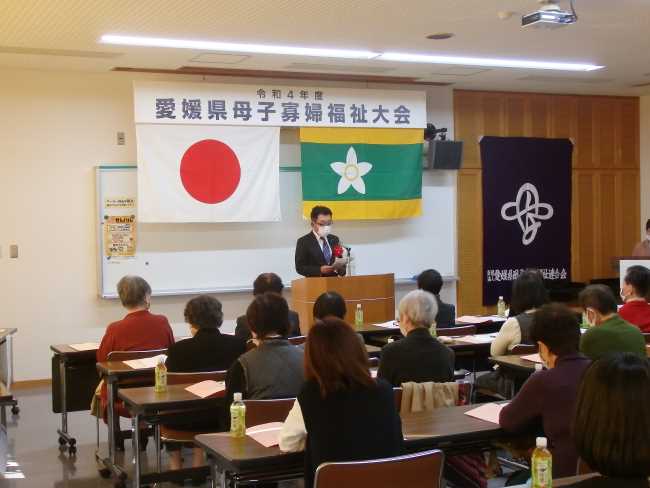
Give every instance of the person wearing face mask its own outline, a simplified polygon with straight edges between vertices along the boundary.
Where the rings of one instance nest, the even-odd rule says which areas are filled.
[[[345,267],[343,263],[339,264],[335,255],[335,250],[341,245],[338,237],[330,233],[332,225],[332,212],[328,207],[316,206],[311,210],[311,232],[297,240],[295,254],[295,265],[297,273],[306,277],[313,277],[345,275]]]
[[[438,311],[436,302],[433,295],[423,290],[414,290],[407,294],[400,302],[398,307],[400,319],[399,324],[401,332],[404,338],[383,347],[377,376],[384,379],[396,387],[407,382],[444,382],[453,381],[455,357],[454,352],[431,335],[430,327],[435,327],[435,318]]]
[[[644,266],[636,265],[628,268],[623,282],[623,286],[621,290],[621,297],[624,303],[619,312],[620,317],[633,325],[637,326],[643,333],[650,333],[650,305],[647,301],[647,297],[650,290],[650,270]]]
[[[549,447],[553,455],[553,478],[575,475],[578,458],[571,433],[571,421],[582,376],[592,361],[579,353],[580,329],[576,315],[564,305],[552,304],[542,306],[533,314],[532,335],[539,347],[540,354],[548,370],[533,373],[510,403],[501,410],[499,422],[504,431],[517,434],[544,435],[549,439]]]
[[[591,359],[596,360],[610,353],[625,352],[634,353],[646,358],[646,350],[644,337],[638,328],[623,320],[617,313],[617,305],[614,295],[610,289],[603,285],[590,285],[583,290],[579,296],[580,303],[585,312],[585,317],[591,328],[583,334],[580,346],[581,352]]]
[[[185,306],[184,317],[192,337],[178,342],[168,348],[166,364],[168,372],[180,372],[185,373],[219,371],[227,370],[246,350],[246,344],[244,340],[234,336],[220,333],[223,317],[222,304],[215,298],[208,295],[201,295],[190,300]],[[226,429],[220,416],[211,409],[192,413],[191,419],[185,418],[165,423],[165,427],[183,431],[218,431]],[[174,470],[182,467],[180,443],[168,443],[167,448],[170,458],[170,469]],[[193,467],[205,465],[202,448],[193,448]]]
[[[632,255],[634,257],[646,257],[650,258],[650,219],[648,219],[646,223],[646,238],[640,242],[636,244],[633,250]]]

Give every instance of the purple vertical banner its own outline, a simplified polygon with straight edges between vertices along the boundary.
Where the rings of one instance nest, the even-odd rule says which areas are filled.
[[[500,295],[509,300],[513,280],[525,269],[532,268],[540,269],[546,280],[553,282],[569,281],[571,274],[571,208],[572,142],[567,139],[557,139],[484,136],[480,143],[482,163],[483,217],[484,234],[483,241],[483,305],[494,305]]]

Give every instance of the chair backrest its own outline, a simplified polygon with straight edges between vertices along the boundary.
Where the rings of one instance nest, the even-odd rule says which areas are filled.
[[[329,463],[325,463],[319,466],[316,471],[314,488],[356,488],[360,486],[371,486],[375,488],[393,488],[397,486],[405,486],[411,488],[440,488],[444,456],[441,450],[433,450],[398,457],[364,461]]]
[[[379,366],[379,358],[377,357],[371,357],[370,356],[369,361],[370,368],[375,368]]]
[[[522,344],[517,344],[510,350],[510,354],[532,354],[538,352],[538,346],[536,345]]]
[[[243,400],[246,407],[246,423],[249,427],[266,423],[275,422],[284,422],[295,402],[296,398],[285,398],[283,399],[255,400]]]
[[[295,345],[299,345],[304,344],[306,340],[306,336],[296,336],[294,337],[289,337],[288,340],[290,344]]]
[[[196,383],[208,380],[218,381],[225,381],[227,371],[196,372],[187,373],[171,372],[167,373],[167,380],[168,384],[187,384]]]
[[[167,352],[167,349],[155,349],[157,350],[137,351],[111,351],[107,357],[109,361],[122,361],[129,360],[146,358],[168,353]]]
[[[476,334],[476,325],[468,325],[466,326],[462,326],[436,329],[436,334],[439,336],[461,336],[472,335]]]
[[[645,341],[646,344],[650,344],[650,333],[643,333],[643,334]]]
[[[577,475],[581,475],[590,474],[595,472],[583,459],[579,458],[578,460],[577,467]]]
[[[394,395],[395,405],[398,412],[400,412],[401,408],[402,397],[403,393],[403,389],[400,387],[394,387],[393,389]]]

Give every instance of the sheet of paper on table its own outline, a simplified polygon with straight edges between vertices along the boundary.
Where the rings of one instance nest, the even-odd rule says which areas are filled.
[[[84,343],[70,344],[69,347],[77,351],[83,351],[96,350],[99,348],[99,344],[94,342],[86,342],[88,343]]]
[[[456,319],[458,320],[455,321],[462,323],[473,324],[477,324],[491,322],[493,319],[490,317],[474,316],[465,315],[467,316],[462,316]]]
[[[535,354],[526,355],[522,355],[521,358],[522,359],[536,363],[544,364],[543,363],[543,361],[539,353],[535,353]]]
[[[220,392],[225,391],[226,387],[224,381],[205,380],[201,382],[191,385],[185,388],[185,390],[201,398],[206,398],[215,395]]]
[[[283,423],[281,422],[272,422],[268,423],[262,424],[246,429],[246,435],[254,439],[265,447],[271,447],[279,444],[280,433]]]
[[[387,322],[372,324],[378,327],[389,328],[398,328],[398,326],[395,321],[387,321]]]
[[[163,361],[166,360],[167,356],[163,354],[155,356],[146,358],[122,361],[127,365],[133,369],[146,369],[153,368],[157,365],[160,360],[159,358],[163,358]]]
[[[474,409],[465,412],[465,416],[466,415],[486,421],[497,424],[499,424],[499,416],[501,409],[507,405],[507,403],[500,404],[492,403],[488,403],[480,406]]]
[[[463,336],[456,339],[457,342],[465,342],[475,344],[485,344],[493,342],[496,336],[495,334],[477,334],[475,335]]]

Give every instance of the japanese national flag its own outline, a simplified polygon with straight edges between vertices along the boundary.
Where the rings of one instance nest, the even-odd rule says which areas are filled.
[[[137,124],[138,188],[138,217],[141,222],[213,222],[280,221],[279,180],[279,127]]]

